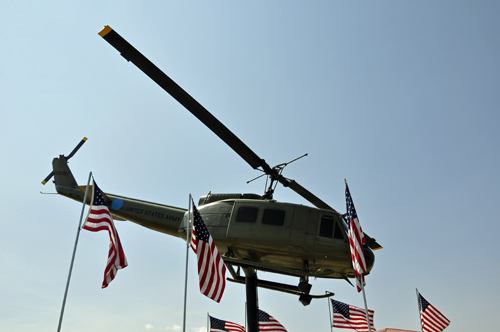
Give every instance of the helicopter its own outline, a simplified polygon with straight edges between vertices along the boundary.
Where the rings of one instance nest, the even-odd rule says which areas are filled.
[[[282,176],[284,168],[290,163],[300,158],[272,167],[255,153],[206,109],[108,25],[98,34],[120,52],[123,57],[134,64],[209,128],[253,168],[261,171],[269,179],[269,186],[263,194],[245,193],[209,193],[199,198],[198,209],[232,278],[227,280],[248,285],[249,280],[253,278],[253,288],[260,287],[297,295],[302,305],[308,305],[313,298],[329,297],[334,294],[314,295],[310,294],[309,278],[322,278],[343,279],[351,283],[348,278],[354,278],[348,235],[348,224],[345,214],[340,213],[295,181]],[[114,220],[129,221],[156,231],[185,239],[189,230],[189,213],[187,209],[132,198],[104,192],[104,196]],[[86,186],[79,186],[68,165],[68,161],[88,139],[84,138],[68,156],[61,155],[52,162],[53,170],[41,183],[45,184],[53,177],[57,193],[80,202],[84,202]],[[274,192],[278,184],[291,189],[314,206],[280,202],[274,199]],[[256,278],[256,270],[286,275],[300,278],[296,286]],[[365,233],[366,242],[363,248],[367,267],[367,275],[373,269],[375,258],[373,251],[383,247]],[[85,204],[91,204],[88,196]],[[245,277],[241,275],[241,269],[245,273]]]

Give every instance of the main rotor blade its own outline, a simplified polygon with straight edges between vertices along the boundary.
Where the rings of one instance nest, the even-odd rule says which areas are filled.
[[[293,190],[315,206],[322,209],[335,210],[326,203],[306,189],[297,183],[296,181],[287,179],[281,176],[277,179],[283,186],[288,187]]]
[[[294,181],[285,178],[267,164],[264,159],[259,157],[245,144],[224,125],[191,96],[155,65],[109,26],[107,26],[98,33],[104,39],[111,45],[120,52],[123,57],[135,65],[203,123],[228,145],[254,169],[261,167],[265,173],[285,186],[290,188],[296,192],[318,208],[333,210],[330,206]]]
[[[235,135],[191,96],[162,71],[117,33],[107,25],[99,34],[103,38],[116,49],[117,49],[126,60],[131,62],[135,65],[175,99],[203,123],[218,136],[249,164],[255,169],[261,167],[265,170],[271,170],[270,166],[263,160],[259,158],[256,154]]]
[[[365,233],[364,234],[366,243],[372,250],[376,250],[383,249],[383,247],[378,243],[377,242],[374,238],[372,238]]]

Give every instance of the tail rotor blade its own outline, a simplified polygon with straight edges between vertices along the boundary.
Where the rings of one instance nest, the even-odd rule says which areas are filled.
[[[68,161],[81,147],[86,141],[87,139],[85,136],[79,143],[67,157],[65,157],[66,161]]]
[[[86,141],[88,137],[84,137],[73,150],[68,156],[64,156],[65,160],[68,161],[82,146]],[[41,182],[44,186],[54,175],[54,171],[53,171]]]
[[[52,171],[41,183],[44,185],[51,179],[54,174],[54,171]]]

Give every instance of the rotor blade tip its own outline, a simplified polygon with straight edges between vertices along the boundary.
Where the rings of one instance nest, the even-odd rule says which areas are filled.
[[[41,182],[43,184],[41,185],[45,185],[47,182],[45,180]]]
[[[108,25],[106,25],[98,34],[102,37],[106,36],[111,30],[112,32],[112,28]]]
[[[84,136],[83,141],[86,141],[87,139],[87,137],[85,137]]]

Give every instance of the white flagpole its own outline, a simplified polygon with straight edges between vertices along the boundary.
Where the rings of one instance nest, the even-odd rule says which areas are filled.
[[[330,325],[331,332],[333,332],[333,324],[332,311],[332,307],[331,300],[328,296],[327,298],[329,311],[330,321],[329,325]],[[329,293],[325,291],[325,294]]]
[[[368,309],[365,292],[364,285],[364,274],[361,274],[361,282],[360,282],[363,294],[364,301],[366,313],[366,316],[369,329],[369,332],[371,332],[371,326]]]
[[[191,205],[192,199],[191,194],[189,194],[188,213],[188,217],[186,227],[186,234],[187,232],[186,239],[187,243],[186,250],[186,258],[185,279],[185,283],[184,300],[184,304],[183,325],[183,332],[187,331],[186,330],[186,313],[187,299],[187,295],[188,267],[188,262],[190,243],[190,221],[191,215],[190,213],[191,209]]]
[[[423,332],[422,322],[420,309],[421,307],[421,303],[419,295],[418,289],[416,289],[417,300],[419,311],[419,320],[421,328],[421,331]]]
[[[83,215],[85,208],[90,181],[92,174],[90,171],[84,197],[82,209],[81,213],[78,227],[75,241],[74,248],[70,265],[64,296],[59,320],[58,327],[57,331],[59,332],[61,329],[62,322],[65,306],[68,291],[72,272],[72,270],[76,253],[77,246],[79,238],[83,216]]]

